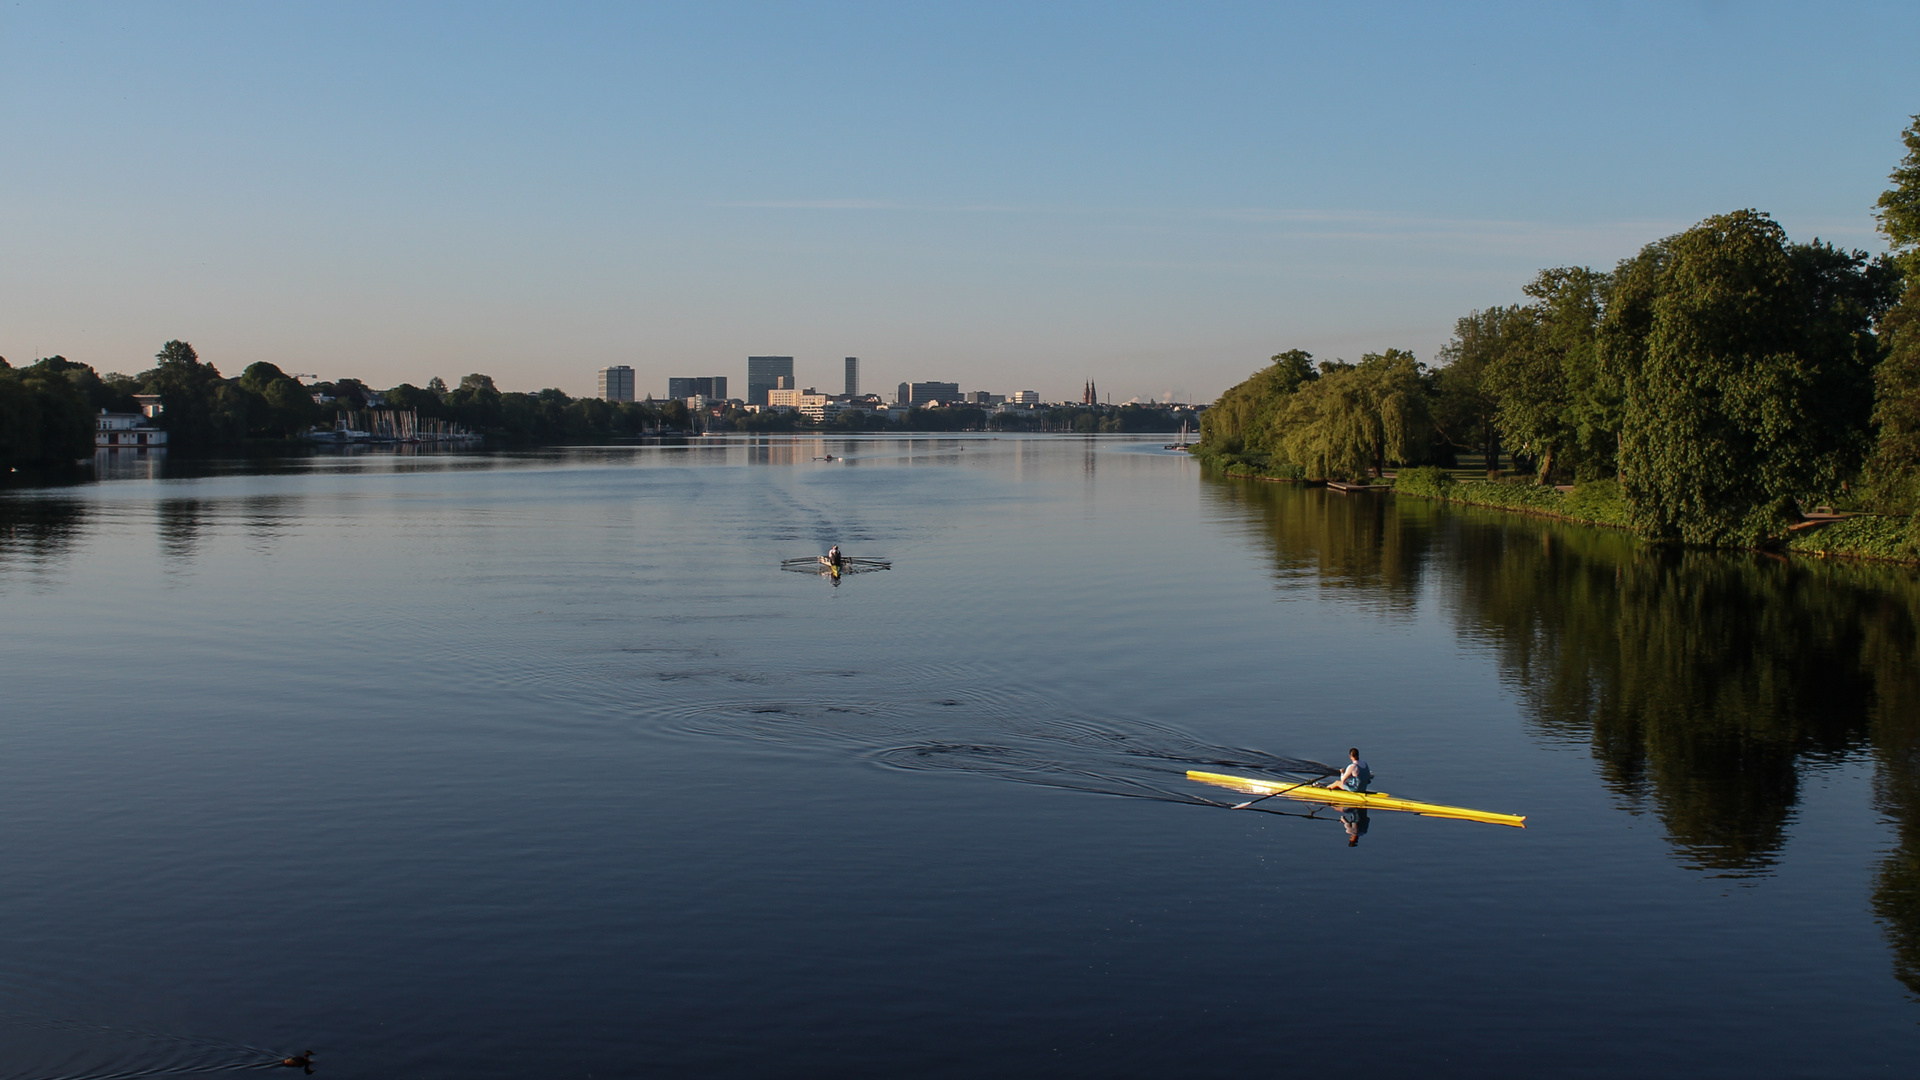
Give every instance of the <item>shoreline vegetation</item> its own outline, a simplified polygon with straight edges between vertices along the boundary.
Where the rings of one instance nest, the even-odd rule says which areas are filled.
[[[469,373],[452,389],[436,377],[423,388],[404,383],[382,392],[354,379],[306,382],[267,361],[250,364],[237,378],[226,378],[186,341],[168,341],[156,355],[156,366],[137,375],[106,374],[56,355],[16,369],[0,356],[0,466],[59,469],[94,454],[97,414],[141,412],[144,398],[160,406],[152,421],[168,433],[168,448],[191,451],[307,442],[310,433],[336,423],[349,428],[381,413],[404,428],[461,433],[504,445],[542,445],[726,432],[753,434],[841,434],[866,431],[955,432],[1161,433],[1178,431],[1193,412],[1136,403],[1063,405],[1021,413],[998,413],[967,406],[910,409],[899,419],[851,410],[821,424],[796,413],[749,413],[740,409],[695,413],[682,401],[611,402],[596,398],[574,398],[555,388],[526,393],[499,390],[490,375]]]
[[[1822,242],[1793,243],[1769,216],[1751,208],[1718,215],[1645,247],[1607,272],[1576,266],[1544,269],[1523,290],[1529,302],[1466,314],[1431,368],[1402,349],[1319,363],[1304,350],[1285,351],[1202,413],[1201,439],[1189,452],[1227,477],[1387,488],[1412,496],[1624,529],[1654,543],[1920,563],[1920,161],[1920,114],[1902,134],[1906,151],[1875,211],[1890,250],[1877,258]]]

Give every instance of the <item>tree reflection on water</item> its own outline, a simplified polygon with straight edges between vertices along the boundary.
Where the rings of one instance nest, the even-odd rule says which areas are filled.
[[[1920,994],[1920,575],[1910,568],[1649,547],[1622,533],[1378,495],[1363,502],[1294,487],[1215,479],[1207,484],[1214,502],[1234,505],[1270,545],[1283,577],[1317,576],[1323,587],[1368,589],[1393,610],[1411,606],[1424,578],[1435,578],[1462,633],[1488,641],[1541,737],[1585,742],[1625,808],[1652,810],[1686,866],[1730,877],[1767,874],[1780,858],[1806,770],[1869,753],[1876,764],[1874,804],[1893,821],[1900,842],[1879,866],[1872,887],[1872,907],[1885,926],[1899,979]]]
[[[82,501],[62,498],[0,497],[0,573],[14,570],[34,573],[44,570],[66,558],[86,530],[89,506]]]

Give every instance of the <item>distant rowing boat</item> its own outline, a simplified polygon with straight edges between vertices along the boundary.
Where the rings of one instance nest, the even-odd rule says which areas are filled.
[[[1189,780],[1263,797],[1278,797],[1327,805],[1408,812],[1426,816],[1476,821],[1525,828],[1525,816],[1498,813],[1420,802],[1391,796],[1383,792],[1354,792],[1339,788],[1327,788],[1291,781],[1276,781],[1191,770],[1185,774]]]
[[[822,555],[791,558],[782,560],[781,570],[804,573],[831,573],[835,569],[827,557]],[[854,574],[890,570],[892,564],[889,560],[855,557],[843,557],[838,571],[842,574]]]

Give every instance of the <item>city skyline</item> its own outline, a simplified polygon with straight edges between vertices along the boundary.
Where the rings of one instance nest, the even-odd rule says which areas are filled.
[[[765,395],[776,389],[814,394],[818,388],[800,376],[802,369],[794,356],[747,356],[746,360],[745,395],[736,399],[751,405],[770,404]],[[669,376],[663,400],[701,397],[723,401],[728,400],[729,375],[707,376]],[[893,399],[895,403],[914,404],[937,400],[947,404],[962,397],[958,382],[934,380],[903,380]],[[599,369],[595,396],[608,398],[608,386],[627,386],[630,396],[609,400],[635,400],[652,397],[651,391],[635,391],[632,370],[628,365]],[[844,382],[839,398],[859,398],[860,364],[859,357],[842,357]],[[1041,400],[1067,402],[1067,397],[1049,398],[1028,387],[1010,387],[997,396],[1005,400],[1031,403]],[[968,391],[967,400],[991,391]],[[1137,399],[1171,403],[1170,399]],[[870,393],[866,395],[886,400],[884,395]],[[625,382],[614,382],[616,371]],[[834,397],[833,391],[825,391],[823,396]]]
[[[1920,17],[1913,5],[1619,5],[1563,8],[1221,5],[676,6],[275,7],[87,8],[25,4],[0,13],[11,62],[0,72],[0,131],[22,167],[0,182],[10,259],[0,271],[0,353],[16,364],[57,353],[106,371],[142,371],[165,340],[184,339],[228,375],[255,361],[388,386],[486,372],[505,388],[592,395],[592,371],[624,363],[649,388],[680,372],[727,370],[772,342],[811,366],[859,355],[869,386],[939,376],[970,386],[1033,386],[1057,400],[1091,377],[1114,397],[1211,399],[1277,351],[1299,346],[1327,359],[1402,346],[1429,363],[1461,314],[1514,301],[1539,268],[1612,263],[1711,214],[1755,206],[1795,237],[1881,251],[1870,211],[1917,103],[1905,78]],[[1488,138],[1491,121],[1526,138]]]

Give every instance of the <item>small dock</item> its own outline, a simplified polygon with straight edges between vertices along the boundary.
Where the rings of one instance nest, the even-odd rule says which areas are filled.
[[[1787,527],[1789,533],[1808,532],[1858,515],[1846,512],[1836,512],[1826,507],[1821,507],[1803,515],[1803,520]]]

